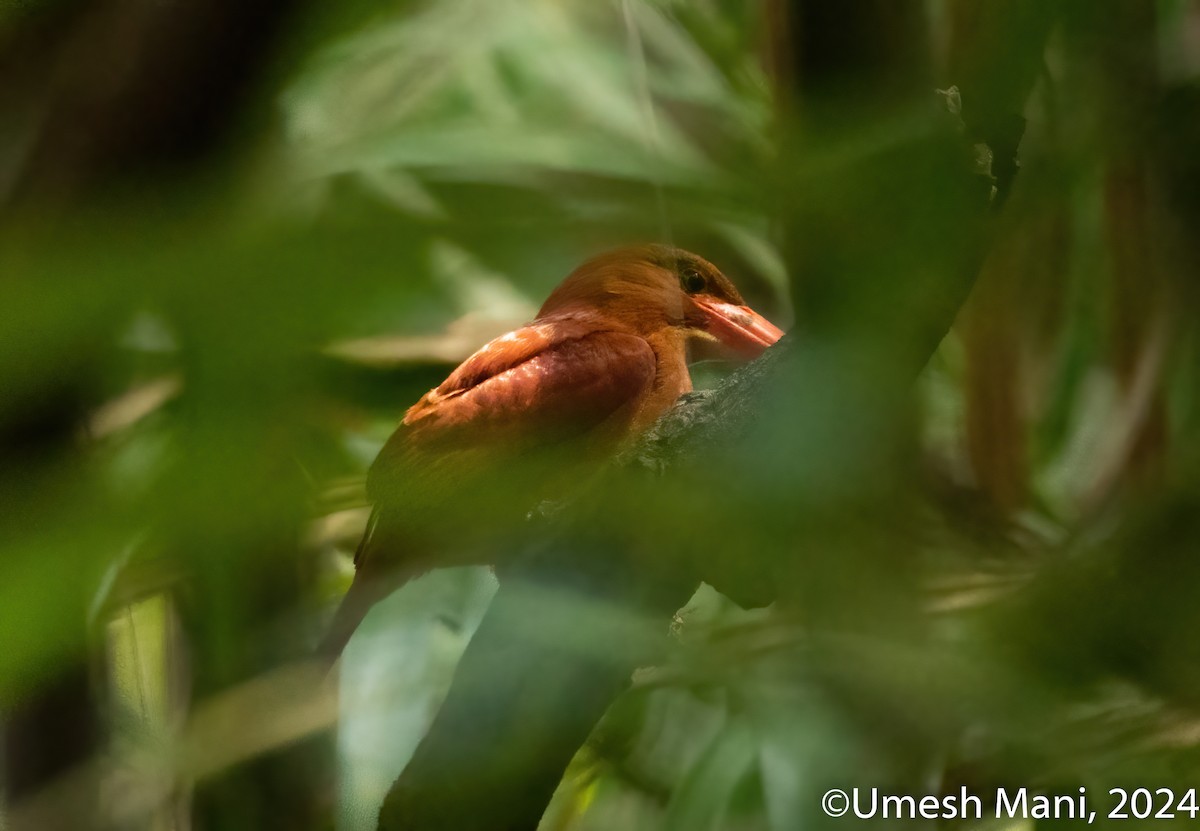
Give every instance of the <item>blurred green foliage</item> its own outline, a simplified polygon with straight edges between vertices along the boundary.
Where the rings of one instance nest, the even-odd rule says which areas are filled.
[[[0,706],[12,724],[63,675],[82,665],[100,745],[5,805],[11,827],[209,827],[373,827],[379,804],[432,719],[496,585],[483,568],[429,573],[378,607],[344,656],[337,704],[323,680],[289,668],[309,651],[350,576],[349,560],[366,516],[360,478],[405,408],[480,344],[530,317],[549,290],[586,255],[616,243],[657,239],[692,248],[722,267],[768,317],[796,324],[793,386],[764,392],[753,436],[686,474],[624,494],[626,548],[647,559],[675,546],[708,554],[730,597],[769,588],[770,609],[745,609],[706,585],[676,617],[662,662],[642,669],[569,768],[541,825],[546,829],[818,828],[830,823],[814,806],[827,787],[879,786],[916,794],[1026,786],[1046,792],[1196,786],[1195,575],[1197,473],[1194,195],[1200,10],[1188,2],[1058,3],[1052,37],[1020,41],[1039,56],[1018,183],[994,223],[973,294],[913,388],[892,363],[842,348],[856,336],[903,363],[926,345],[883,340],[921,310],[896,304],[905,286],[974,242],[913,236],[941,222],[944,191],[895,162],[923,134],[925,110],[846,96],[806,106],[799,78],[779,78],[782,4],[659,0],[456,0],[297,14],[285,34],[227,148],[190,167],[137,173],[9,210],[0,244],[0,636]],[[979,35],[1018,7],[941,0],[919,6],[937,86],[960,83]],[[582,652],[587,614],[638,625],[637,613],[531,589],[519,637]],[[19,94],[13,136],[37,136],[39,107],[61,92],[51,86]],[[854,200],[894,183],[917,189],[865,224]],[[27,144],[4,136],[0,188],[20,179]],[[65,11],[0,15],[0,45],[22,44],[22,23]],[[9,775],[30,752],[7,731]],[[729,369],[706,360],[694,375],[710,387]],[[319,738],[337,720],[337,752]]]

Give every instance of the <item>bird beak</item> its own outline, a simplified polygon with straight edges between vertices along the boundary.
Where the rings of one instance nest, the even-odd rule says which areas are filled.
[[[785,332],[747,306],[727,303],[705,295],[695,296],[694,301],[703,314],[705,331],[727,347],[748,358],[756,357],[782,337]]]

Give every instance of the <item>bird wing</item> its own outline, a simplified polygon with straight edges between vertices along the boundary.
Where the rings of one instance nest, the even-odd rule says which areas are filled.
[[[428,393],[407,412],[402,423],[381,451],[368,476],[368,492],[373,500],[383,495],[389,479],[396,471],[413,469],[409,463],[414,452],[427,459],[443,454],[500,448],[512,453],[531,442],[543,447],[583,436],[608,425],[617,437],[626,417],[632,419],[645,393],[651,389],[658,368],[654,352],[644,339],[628,333],[598,328],[593,321],[538,322],[493,340],[465,361],[438,387]]]
[[[507,462],[520,458],[527,449],[553,449],[573,438],[621,439],[654,385],[658,363],[650,344],[636,335],[598,328],[598,321],[571,320],[536,323],[494,340],[465,361],[444,382],[414,405],[381,451],[368,475],[368,495],[375,505],[355,558],[357,577],[339,608],[319,652],[334,662],[372,604],[432,564],[423,556],[420,539],[405,539],[408,530],[398,513],[421,515],[480,486],[491,487],[500,482],[509,493],[499,497],[519,500],[530,494],[508,474],[515,473]]]

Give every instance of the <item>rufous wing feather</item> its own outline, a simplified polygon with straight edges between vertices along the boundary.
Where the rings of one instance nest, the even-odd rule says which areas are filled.
[[[501,481],[507,470],[496,460],[516,458],[532,446],[550,452],[610,452],[627,431],[656,378],[656,356],[647,341],[632,334],[598,328],[595,320],[575,319],[538,322],[492,341],[459,366],[444,382],[413,406],[380,452],[368,475],[368,494],[375,506],[355,559],[357,577],[338,610],[320,653],[332,663],[372,605],[415,575],[446,562],[426,544],[430,528],[418,526],[421,521],[445,519],[447,507],[464,502],[463,513],[475,514],[470,502],[482,493],[502,493],[514,510],[527,511],[548,495]]]

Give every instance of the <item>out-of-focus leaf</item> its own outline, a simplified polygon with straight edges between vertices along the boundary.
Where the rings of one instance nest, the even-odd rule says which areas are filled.
[[[756,759],[757,749],[752,730],[734,720],[718,735],[676,790],[664,818],[664,828],[670,831],[683,831],[687,829],[717,829],[728,811],[735,789],[751,773]]]

